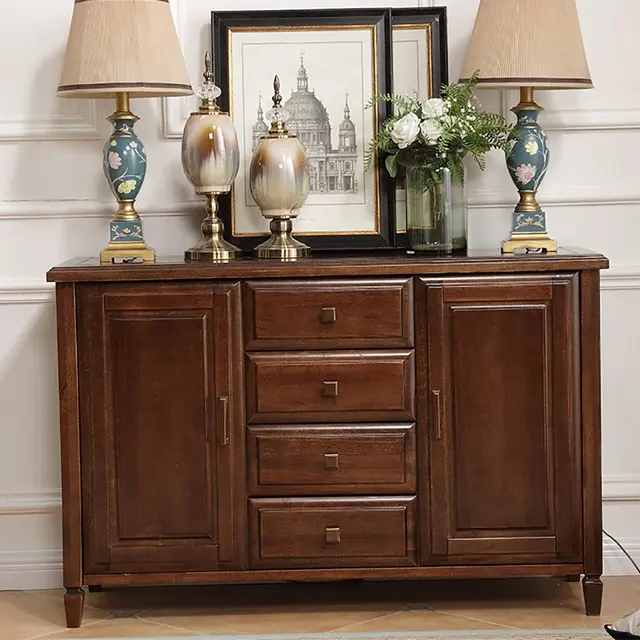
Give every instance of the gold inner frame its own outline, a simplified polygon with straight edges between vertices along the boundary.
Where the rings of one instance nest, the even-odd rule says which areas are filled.
[[[229,84],[233,87],[233,33],[255,32],[335,31],[367,31],[371,32],[372,52],[372,70],[373,94],[377,95],[378,87],[377,60],[378,56],[377,35],[378,27],[374,25],[307,25],[296,27],[283,26],[247,27],[233,27],[228,29],[228,54]],[[369,235],[379,235],[381,227],[381,213],[379,163],[377,155],[375,155],[373,168],[375,181],[376,229],[372,231],[334,231],[300,232],[300,236],[320,236],[329,235],[333,236],[348,235],[364,236]],[[268,231],[263,234],[249,233],[238,233],[236,225],[235,184],[231,191],[231,221],[232,233],[234,237],[258,237],[269,236]],[[378,132],[379,126],[378,112],[376,108],[373,112],[374,124],[374,134]],[[233,92],[231,91],[229,97],[229,112],[232,119],[234,114]]]
[[[426,30],[427,47],[427,82],[429,94],[428,98],[434,97],[433,64],[433,43],[432,22],[421,24],[418,23],[402,24],[393,25],[392,30]]]

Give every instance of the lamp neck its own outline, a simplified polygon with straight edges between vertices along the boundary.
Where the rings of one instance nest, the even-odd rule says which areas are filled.
[[[127,92],[117,92],[116,95],[116,112],[110,118],[117,119],[123,119],[136,117],[132,113],[130,109],[130,94]]]
[[[533,109],[541,111],[543,110],[534,100],[534,88],[529,86],[520,88],[520,103],[515,107],[512,110],[517,113],[519,110]]]

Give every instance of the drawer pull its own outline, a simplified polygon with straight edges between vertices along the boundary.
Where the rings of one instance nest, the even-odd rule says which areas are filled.
[[[336,323],[337,319],[337,313],[335,307],[329,307],[325,308],[322,308],[320,316],[321,323],[326,324],[332,324]]]
[[[341,539],[341,533],[339,527],[327,527],[325,533],[326,544],[336,544],[340,543]]]
[[[335,453],[328,453],[324,455],[324,465],[325,469],[330,470],[339,469],[339,454]]]
[[[433,409],[435,426],[435,436],[436,440],[442,440],[442,418],[441,395],[441,390],[433,390],[432,392],[434,401],[433,405]]]
[[[228,446],[230,441],[229,428],[229,413],[228,409],[229,401],[228,397],[220,397],[219,400],[220,408],[221,406],[222,418],[220,424],[221,428],[220,439],[220,444],[223,446]]]
[[[338,381],[325,381],[323,384],[323,395],[326,397],[338,397]]]

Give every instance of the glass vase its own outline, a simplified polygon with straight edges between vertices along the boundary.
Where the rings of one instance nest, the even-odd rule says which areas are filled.
[[[431,185],[426,181],[424,173],[419,166],[409,166],[406,171],[407,209],[407,232],[408,250],[415,252],[430,252],[444,254],[467,251],[467,210],[466,173],[461,182],[454,181],[450,171],[446,168],[438,171],[439,181]]]

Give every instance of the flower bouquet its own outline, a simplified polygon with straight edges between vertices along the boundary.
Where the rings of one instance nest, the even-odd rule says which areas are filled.
[[[466,234],[465,157],[470,153],[481,169],[485,168],[485,154],[492,149],[508,150],[508,137],[512,128],[502,116],[483,110],[474,92],[478,82],[477,73],[469,81],[443,86],[442,98],[422,99],[418,96],[384,95],[375,96],[367,106],[371,107],[381,101],[393,103],[395,113],[384,122],[380,132],[371,141],[364,164],[369,167],[376,154],[384,156],[386,169],[393,178],[404,172],[407,183],[407,208],[409,243],[412,248],[445,252],[466,247]],[[457,234],[458,246],[453,247],[453,237]],[[456,214],[465,220],[451,220]]]

